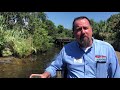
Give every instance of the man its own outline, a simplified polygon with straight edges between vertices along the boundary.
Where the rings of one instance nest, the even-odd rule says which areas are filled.
[[[67,78],[120,78],[120,71],[118,59],[114,50],[112,46],[106,42],[94,39],[92,36],[92,28],[90,20],[87,17],[83,16],[82,17],[78,17],[74,19],[73,24],[73,33],[76,40],[64,46],[57,57],[51,64],[50,66],[46,68],[44,73],[42,74],[34,74],[30,75],[30,78],[34,76],[38,76],[42,78],[47,78],[54,77],[56,74],[56,70],[60,69],[66,65],[67,71]]]

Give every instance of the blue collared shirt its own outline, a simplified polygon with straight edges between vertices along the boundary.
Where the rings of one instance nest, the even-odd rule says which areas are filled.
[[[45,69],[45,71],[50,72],[52,78],[53,77],[56,75],[56,70],[61,69],[64,64],[67,64],[67,72],[68,70],[67,77],[70,78],[120,78],[120,71],[118,59],[114,50],[112,46],[108,43],[103,41],[97,40],[93,38],[93,42],[92,46],[85,50],[81,48],[80,47],[77,41],[74,41],[64,46],[56,58],[50,65],[50,66]]]

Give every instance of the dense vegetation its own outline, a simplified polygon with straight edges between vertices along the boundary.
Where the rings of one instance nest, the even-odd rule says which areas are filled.
[[[98,39],[106,41],[113,45],[113,48],[114,46],[115,50],[120,51],[120,13],[112,15],[111,14],[110,19],[109,17],[106,21],[102,21],[102,20],[99,22],[97,23],[93,21],[95,20],[92,20],[93,24],[92,22],[93,26],[93,32],[94,32],[93,36]]]
[[[47,19],[47,15],[43,12],[0,12],[0,52],[1,56],[8,56],[12,55],[20,57],[25,57],[31,55],[32,53],[43,52],[47,51],[53,44],[56,38],[60,37],[64,38],[69,37],[67,38],[71,37],[72,33],[71,30],[66,29],[61,25],[55,26],[53,22]]]
[[[20,57],[25,57],[30,55],[34,53],[40,52],[44,52],[48,50],[53,45],[56,38],[71,38],[73,37],[72,32],[73,31],[65,28],[61,25],[55,26],[54,22],[53,22],[50,20],[48,20],[47,15],[43,12],[0,12],[0,52],[1,56],[8,56],[12,55]],[[99,39],[104,40],[112,44],[116,50],[120,50],[120,13],[118,14],[112,15],[108,20],[104,21],[96,22],[92,19],[93,31],[93,37]]]

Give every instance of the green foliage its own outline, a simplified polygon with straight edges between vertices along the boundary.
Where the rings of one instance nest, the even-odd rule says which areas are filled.
[[[13,46],[15,54],[14,52],[14,54],[20,57],[24,57],[30,55],[32,51],[32,44],[29,42],[31,42],[31,38],[27,39],[19,38],[18,39],[14,41],[14,46]],[[21,41],[21,39],[22,39],[22,40]]]
[[[4,22],[5,21],[4,17],[0,15],[0,53],[5,43],[4,36],[4,34],[5,30],[4,32],[5,27]]]
[[[108,27],[112,30],[116,32],[116,30],[119,26],[120,28],[120,23],[119,25],[120,21],[120,13],[116,14],[115,14],[110,17],[107,21],[108,25],[107,23],[107,27]]]
[[[111,33],[115,34],[113,36],[109,36],[112,38],[110,40],[113,42],[111,43],[114,47],[115,49],[120,51],[120,13],[116,14],[115,14],[110,17],[107,21],[107,26],[110,31],[111,29]]]
[[[12,50],[14,55],[16,55],[20,57],[22,57],[30,55],[33,50],[32,47],[32,39],[29,34],[26,34],[25,30],[20,30],[22,31],[18,30],[7,30],[4,35],[5,41],[6,41],[6,45],[3,46],[6,48],[8,48]]]
[[[43,29],[44,28],[38,28],[40,29],[36,29],[33,36],[33,46],[36,52],[37,51],[45,51],[49,49],[51,47],[52,43],[50,43],[51,39],[51,38],[52,37],[48,36],[48,32]]]
[[[63,32],[64,28],[63,25],[58,25],[57,29],[58,27],[58,32],[59,34]]]
[[[2,56],[10,56],[14,53],[9,49],[11,48],[6,48],[2,50]]]
[[[57,34],[56,32],[54,39],[54,40],[60,38],[73,38],[73,31],[65,28],[64,29],[63,25],[58,25],[56,29]]]
[[[46,28],[44,28],[48,31],[48,35],[53,36],[57,33],[55,29],[56,27],[52,21],[48,20],[46,20],[45,25],[46,23]]]
[[[66,37],[73,38],[73,31],[68,29],[64,29],[64,30]]]

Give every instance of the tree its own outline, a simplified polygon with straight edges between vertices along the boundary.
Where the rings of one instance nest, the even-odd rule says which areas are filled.
[[[46,20],[45,22],[46,28],[44,28],[48,31],[48,35],[53,36],[57,33],[56,31],[56,27],[52,21],[50,20]]]
[[[111,37],[115,39],[111,40],[114,42],[112,44],[115,49],[120,51],[120,13],[117,14],[111,15],[111,16],[107,21],[108,25],[107,23],[107,26],[109,29],[110,30],[114,33],[114,37]]]
[[[63,25],[58,25],[57,28],[58,28],[58,32],[59,34],[63,32],[64,28]]]

